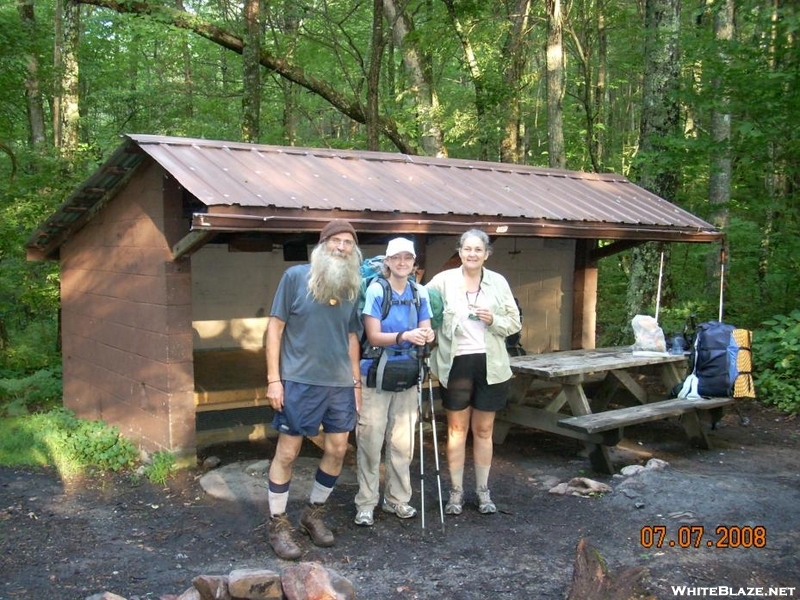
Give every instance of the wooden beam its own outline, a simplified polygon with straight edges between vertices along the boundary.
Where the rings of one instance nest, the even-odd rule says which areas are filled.
[[[177,259],[186,255],[192,253],[207,243],[216,236],[216,232],[212,231],[204,231],[192,230],[173,246],[173,259]]]

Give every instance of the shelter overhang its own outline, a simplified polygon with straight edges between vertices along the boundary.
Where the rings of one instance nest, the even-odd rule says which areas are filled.
[[[57,259],[60,246],[111,201],[143,165],[155,162],[180,185],[193,207],[190,232],[172,248],[176,257],[189,254],[221,233],[251,232],[288,233],[319,231],[329,219],[340,217],[350,219],[358,230],[377,234],[388,233],[457,235],[470,227],[481,227],[494,236],[523,236],[621,241],[626,243],[663,242],[711,242],[723,238],[723,233],[700,218],[615,174],[563,171],[512,164],[412,156],[393,153],[286,147],[131,134],[106,162],[67,198],[64,204],[33,233],[26,244],[29,259]]]

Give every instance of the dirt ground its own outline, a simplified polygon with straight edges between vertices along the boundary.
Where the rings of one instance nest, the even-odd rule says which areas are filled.
[[[646,567],[643,586],[650,599],[676,598],[672,586],[795,587],[786,597],[800,597],[800,432],[797,421],[750,402],[726,415],[720,428],[708,433],[716,447],[712,451],[689,448],[677,421],[664,421],[627,429],[619,464],[642,463],[651,455],[670,462],[670,468],[627,477],[592,474],[577,442],[521,428],[512,430],[504,444],[497,446],[490,484],[500,512],[486,517],[470,506],[441,526],[431,434],[425,435],[425,531],[418,518],[404,521],[378,511],[373,529],[353,526],[355,484],[339,484],[330,500],[329,522],[338,537],[335,547],[320,550],[304,539],[305,560],[319,562],[352,580],[361,599],[564,599],[571,586],[576,545],[582,537],[602,554],[612,575],[632,567]],[[266,541],[264,507],[216,499],[202,492],[196,471],[184,471],[164,488],[125,475],[66,483],[54,472],[0,468],[0,599],[79,599],[107,589],[131,600],[184,592],[198,574],[226,574],[236,568],[259,567],[280,570],[288,564],[276,559]],[[547,492],[554,484],[581,475],[612,485],[614,492],[600,497],[558,496]],[[207,449],[226,462],[272,457],[272,441]],[[689,526],[702,526],[705,534],[699,547],[682,547]],[[437,418],[442,484],[447,494],[443,423]],[[662,530],[667,534],[661,549],[652,544],[649,535]],[[290,499],[290,511],[296,519],[303,501],[295,495]],[[419,508],[419,473],[416,469],[414,501]],[[319,451],[309,443],[302,454],[313,455]],[[471,489],[471,469],[467,470],[467,490]],[[727,539],[736,547],[721,547]]]

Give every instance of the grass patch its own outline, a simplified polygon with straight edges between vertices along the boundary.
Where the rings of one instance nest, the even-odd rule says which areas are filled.
[[[46,412],[0,419],[0,464],[10,466],[54,466],[64,478],[84,474],[94,470],[113,471],[128,470],[134,466],[138,454],[134,445],[120,435],[118,430],[100,421],[87,421],[79,419],[70,411],[60,408]]]

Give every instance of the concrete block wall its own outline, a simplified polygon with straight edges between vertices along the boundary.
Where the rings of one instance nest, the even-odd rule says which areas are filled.
[[[153,163],[142,169],[125,189],[61,248],[62,337],[64,378],[64,404],[80,417],[98,419],[117,426],[125,436],[136,440],[148,451],[166,450],[192,452],[194,448],[194,411],[191,312],[191,274],[189,261],[172,261],[171,246],[186,228],[178,193],[167,203],[161,202],[166,190],[176,185]]]
[[[502,237],[493,242],[493,252],[486,263],[486,267],[502,274],[508,281],[521,306],[523,315],[522,345],[529,354],[569,349],[570,343],[572,317],[573,277],[575,244],[573,240],[538,238],[508,238]],[[458,239],[453,238],[439,238],[428,245],[426,280],[441,269],[454,255]]]

